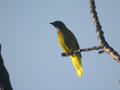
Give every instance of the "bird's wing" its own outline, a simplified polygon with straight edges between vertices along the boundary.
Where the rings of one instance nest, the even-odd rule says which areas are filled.
[[[70,50],[70,51],[74,51],[80,49],[79,45],[76,38],[72,32],[70,30],[69,35],[68,33],[65,39],[65,42],[67,46]],[[81,56],[81,55],[80,54],[80,56]]]
[[[66,37],[65,35],[65,42],[69,49],[73,51],[74,50],[75,50],[79,49],[79,45],[76,38],[72,32],[70,30],[67,35]]]
[[[80,49],[79,45],[76,38],[73,33],[69,30],[66,31],[68,31],[64,39],[65,45],[66,43],[67,48],[69,48],[69,51],[74,51]],[[80,54],[80,56],[81,56],[81,55]]]

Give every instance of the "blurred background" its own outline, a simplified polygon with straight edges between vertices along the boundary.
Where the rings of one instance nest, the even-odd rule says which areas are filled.
[[[83,77],[78,78],[75,71],[70,58],[68,57],[61,57],[62,50],[57,40],[57,36],[56,29],[51,25],[49,23],[54,21],[59,20],[63,21],[66,25],[75,35],[78,40],[79,44],[81,48],[85,48],[94,46],[99,45],[96,34],[94,24],[93,26],[93,21],[90,14],[89,7],[89,0],[0,0],[0,44],[2,44],[2,55],[7,69],[10,75],[11,82],[14,90],[90,90],[120,90],[120,82],[119,84],[120,76],[120,65],[112,58],[108,54],[104,53],[99,56],[98,51],[82,52],[82,62],[84,73]],[[106,39],[111,46],[120,53],[120,26],[119,28],[120,22],[120,0],[95,0],[98,14],[104,33]]]

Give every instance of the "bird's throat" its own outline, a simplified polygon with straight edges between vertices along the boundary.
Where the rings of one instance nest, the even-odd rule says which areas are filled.
[[[60,31],[57,27],[56,30],[57,32]]]

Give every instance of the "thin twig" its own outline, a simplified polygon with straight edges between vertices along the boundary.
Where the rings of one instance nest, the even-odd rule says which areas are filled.
[[[99,51],[99,54],[103,54],[104,52],[103,48],[102,50]]]
[[[61,56],[67,56],[76,54],[80,54],[80,52],[82,52],[89,51],[102,49],[104,47],[99,46],[95,46],[93,47],[81,49],[75,50],[77,51],[72,51],[66,54],[67,53],[62,53]]]
[[[96,30],[97,36],[101,47],[102,46],[104,50],[104,52],[105,52],[109,54],[111,57],[112,55],[112,59],[113,57],[115,61],[116,60],[119,64],[120,62],[120,55],[109,45],[105,39],[103,29],[102,31],[102,27],[99,21],[99,19],[97,15],[96,9],[95,2],[94,0],[89,0],[89,6],[91,15],[94,22],[95,28],[96,26]]]

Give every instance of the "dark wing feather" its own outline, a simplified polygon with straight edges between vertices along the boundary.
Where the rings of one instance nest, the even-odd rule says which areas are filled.
[[[67,46],[70,50],[70,51],[74,51],[80,49],[79,45],[76,38],[72,32],[70,31],[68,31],[67,34],[68,35],[64,37],[67,37],[65,38],[65,42]]]

